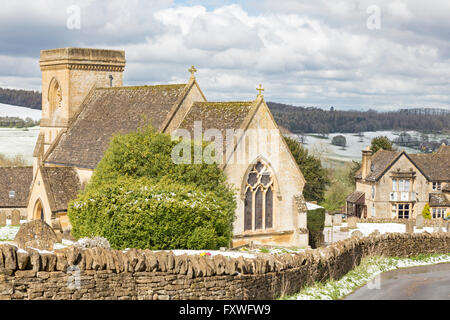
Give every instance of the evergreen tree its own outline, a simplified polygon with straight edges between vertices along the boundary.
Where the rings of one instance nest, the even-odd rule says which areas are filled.
[[[394,150],[392,143],[386,136],[379,136],[374,138],[373,138],[371,142],[371,149],[373,153],[376,153],[379,149],[388,150]]]
[[[424,209],[422,211],[422,216],[426,219],[430,219],[432,218],[429,204],[427,203],[424,207]]]
[[[304,196],[307,201],[315,201],[320,202],[324,200],[325,191],[330,182],[326,170],[322,166],[320,159],[308,154],[308,150],[304,148],[299,142],[289,137],[285,137],[285,140],[292,154],[303,174],[306,180],[306,184],[303,192]]]

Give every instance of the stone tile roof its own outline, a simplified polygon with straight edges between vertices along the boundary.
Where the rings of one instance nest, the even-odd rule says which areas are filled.
[[[438,152],[433,154],[412,154],[408,155],[410,158],[422,172],[430,181],[450,181],[450,154],[443,152]]]
[[[187,84],[167,85],[130,87],[100,88],[93,91],[86,100],[81,112],[66,133],[64,133],[58,143],[47,157],[46,163],[50,163],[83,168],[95,168],[109,145],[111,137],[117,133],[127,133],[135,130],[145,124],[145,120],[150,121],[155,128],[159,128],[171,110],[175,103],[184,93]]]
[[[0,167],[0,208],[23,208],[27,207],[27,200],[30,190],[31,183],[33,179],[33,167]],[[13,198],[10,198],[9,191],[14,191],[15,193]]]
[[[194,123],[201,120],[203,133],[209,129],[216,129],[221,131],[223,139],[223,161],[226,161],[225,156],[227,152],[227,129],[239,130],[255,104],[251,101],[247,102],[195,102],[178,128],[185,129],[189,131],[191,135],[191,139],[194,139]]]
[[[372,161],[371,171],[366,179],[372,181],[377,181],[396,160],[403,153],[411,160],[414,164],[425,176],[430,181],[450,181],[450,146],[442,145],[436,153],[430,154],[408,154],[400,151],[392,151],[380,150],[372,156]],[[361,169],[355,173],[355,178],[360,179],[361,177]]]
[[[442,193],[430,193],[429,196],[429,205],[432,207],[450,207],[450,201],[449,197]]]
[[[365,203],[365,199],[363,198],[364,199],[360,199],[365,196],[365,192],[355,191],[348,196],[347,195],[346,201],[352,203],[364,204]]]
[[[443,186],[442,187],[442,191],[445,192],[449,192],[450,194],[450,183],[448,183]]]
[[[244,120],[252,108],[254,101],[249,101],[247,102],[195,102],[184,119],[179,128],[187,129],[193,137],[194,123],[196,121],[202,121],[202,125],[203,131],[213,128],[223,131],[227,129],[239,129],[243,123]]]
[[[52,212],[63,212],[67,211],[68,203],[76,197],[81,188],[81,184],[75,169],[66,167],[41,167],[41,171],[46,188]]]
[[[371,163],[371,171],[366,178],[366,180],[375,181],[379,179],[384,173],[391,164],[398,158],[401,153],[400,151],[389,151],[380,149],[372,156]],[[355,173],[355,178],[361,179],[362,173],[362,168]]]

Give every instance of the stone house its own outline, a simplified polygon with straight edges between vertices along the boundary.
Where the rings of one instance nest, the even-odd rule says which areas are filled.
[[[33,167],[0,167],[0,212],[5,212],[7,217],[10,217],[13,210],[18,210],[21,214],[22,219],[26,219],[27,215],[27,200],[29,195],[30,187],[33,177]]]
[[[207,100],[194,76],[195,68],[190,68],[191,76],[188,83],[131,87],[122,86],[122,76],[125,66],[125,51],[66,48],[41,51],[40,63],[42,74],[42,116],[40,133],[35,147],[31,189],[27,204],[28,220],[43,219],[56,230],[67,233],[71,227],[67,214],[68,202],[76,197],[90,179],[94,170],[108,147],[111,137],[116,133],[128,133],[145,125],[149,122],[161,132],[176,135],[180,132],[199,139],[213,131],[215,145],[219,134],[225,135],[223,157],[220,165],[227,177],[228,182],[236,188],[237,204],[233,246],[239,246],[251,242],[272,245],[308,246],[305,202],[302,193],[305,182],[304,178],[285,142],[260,91],[255,100],[243,102],[211,102]],[[245,160],[235,161],[241,155]],[[230,130],[236,134],[228,136]],[[267,136],[261,132],[271,132]]]
[[[347,197],[347,214],[364,218],[413,219],[420,214],[427,203],[431,206],[433,219],[441,219],[450,213],[450,195],[448,191],[450,187],[450,147],[443,144],[435,154],[408,154],[404,151],[388,151],[380,149],[374,155],[369,148],[362,151],[362,162],[361,169],[355,173],[356,188],[354,192]]]

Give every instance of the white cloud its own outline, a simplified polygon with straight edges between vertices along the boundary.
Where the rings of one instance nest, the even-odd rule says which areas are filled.
[[[265,86],[266,99],[300,105],[315,105],[360,108],[378,107],[387,109],[391,106],[437,106],[450,108],[450,32],[450,21],[446,15],[450,10],[450,1],[438,0],[432,5],[419,0],[404,1],[370,0],[327,1],[323,0],[306,2],[287,0],[282,2],[249,0],[248,6],[216,4],[212,10],[203,5],[179,6],[168,0],[150,1],[96,1],[40,1],[29,1],[29,7],[24,9],[11,0],[0,13],[0,26],[4,31],[0,36],[0,84],[11,77],[37,79],[39,75],[36,58],[40,49],[62,46],[83,46],[125,49],[128,63],[125,74],[125,82],[131,84],[144,83],[185,82],[188,78],[187,68],[194,63],[199,70],[197,77],[208,98],[224,100],[237,99],[253,99],[256,95],[256,87],[260,82]],[[68,32],[65,27],[65,8],[75,2],[82,8],[82,28],[78,31]],[[381,8],[381,30],[367,30],[367,7],[374,4]]]

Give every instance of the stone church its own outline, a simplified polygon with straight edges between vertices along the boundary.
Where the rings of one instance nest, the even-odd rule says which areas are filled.
[[[236,188],[237,209],[234,230],[233,246],[239,246],[251,242],[263,244],[307,247],[308,237],[305,201],[302,192],[306,181],[286,145],[260,90],[255,100],[244,102],[211,102],[207,100],[194,76],[195,68],[190,69],[191,74],[188,83],[129,87],[122,85],[123,73],[126,64],[124,51],[72,48],[41,50],[40,63],[42,74],[42,116],[40,132],[34,151],[33,175],[27,209],[28,220],[42,219],[61,232],[69,232],[71,227],[67,214],[68,202],[76,197],[88,182],[94,170],[108,147],[112,135],[134,131],[145,124],[142,119],[148,119],[160,132],[171,134],[183,128],[185,133],[195,131],[196,124],[200,122],[202,126],[200,137],[212,128],[222,133],[231,129],[238,133],[226,141],[228,147],[221,166],[227,177],[228,182]],[[239,150],[247,156],[245,161],[233,161]],[[271,132],[271,135],[260,135],[262,131]],[[275,153],[273,148],[263,148],[268,145],[276,146]]]

